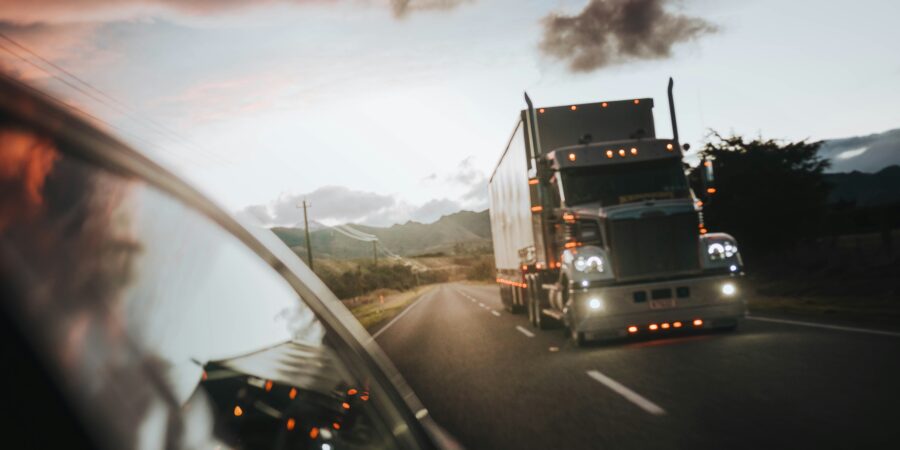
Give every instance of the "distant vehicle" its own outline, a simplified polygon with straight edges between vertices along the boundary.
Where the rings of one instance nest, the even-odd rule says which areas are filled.
[[[534,108],[526,93],[527,109],[520,112],[514,131],[489,181],[490,212],[497,277],[504,305],[512,312],[527,311],[531,324],[544,329],[550,317],[563,323],[576,346],[590,339],[628,335],[662,334],[670,331],[699,328],[735,328],[747,310],[738,285],[744,267],[734,238],[724,233],[708,233],[702,222],[702,204],[690,188],[683,167],[683,154],[678,138],[670,78],[668,90],[673,139],[656,138],[651,98]],[[715,192],[711,162],[704,161],[705,196]]]
[[[457,444],[437,426],[374,341],[327,288],[271,231],[241,222],[142,155],[70,113],[51,97],[0,75],[0,332],[4,353],[5,448],[112,448],[280,448],[329,450],[347,448],[453,448]]]

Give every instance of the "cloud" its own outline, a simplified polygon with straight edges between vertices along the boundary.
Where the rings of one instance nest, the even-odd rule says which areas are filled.
[[[830,159],[832,164],[828,172],[846,172],[857,171],[875,173],[887,166],[900,164],[900,129],[894,129],[880,133],[824,141],[819,150],[819,155],[824,158]]]
[[[461,198],[464,202],[465,207],[477,210],[484,209],[487,205],[487,178],[485,174],[474,166],[473,162],[474,156],[469,156],[461,161],[457,167],[455,172],[448,177],[448,181],[466,187],[466,189]]]
[[[572,16],[553,13],[543,19],[544,33],[540,46],[541,52],[553,58],[565,61],[572,72],[587,72],[609,66],[636,60],[663,59],[671,56],[672,47],[676,44],[694,39],[717,30],[716,26],[702,19],[671,13],[664,7],[670,0],[592,0],[578,15]]]
[[[81,22],[113,22],[138,20],[153,17],[194,17],[215,15],[280,4],[299,6],[336,3],[340,0],[119,0],[115,1],[103,0],[5,0],[0,3],[0,22],[7,22],[15,24],[32,24],[36,23],[55,24]],[[446,11],[473,0],[377,0],[375,1],[357,1],[356,3],[373,3],[379,6],[388,6],[395,17],[400,18],[417,11]]]
[[[462,4],[471,2],[473,0],[391,0],[390,3],[395,17],[401,18],[414,11],[443,11],[453,9]]]
[[[328,0],[119,0],[115,1],[101,0],[13,0],[0,2],[0,20],[20,24],[45,23],[104,22],[130,21],[149,17],[174,16],[199,16],[236,11],[247,8],[276,4],[287,4],[302,5],[328,2]]]
[[[427,223],[433,222],[445,215],[460,211],[462,208],[458,202],[446,198],[431,200],[410,212],[410,219],[420,222]]]
[[[310,221],[330,225],[349,223],[355,223],[376,226],[387,226],[412,220],[425,223],[430,223],[445,215],[457,212],[463,209],[471,209],[484,208],[477,203],[473,205],[471,201],[459,201],[446,198],[434,199],[420,205],[415,205],[399,200],[395,196],[355,190],[340,186],[326,186],[305,194],[283,195],[268,204],[258,204],[248,206],[237,212],[239,216],[250,218],[269,226],[303,226],[303,214],[301,202],[305,199],[310,206],[308,212]]]

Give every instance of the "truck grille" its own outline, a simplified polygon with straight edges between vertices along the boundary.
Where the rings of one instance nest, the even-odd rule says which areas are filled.
[[[638,219],[628,219],[612,220],[610,224],[610,238],[616,274],[619,280],[630,280],[670,276],[699,271],[698,242],[698,220],[695,213],[682,213],[670,215],[660,214]]]

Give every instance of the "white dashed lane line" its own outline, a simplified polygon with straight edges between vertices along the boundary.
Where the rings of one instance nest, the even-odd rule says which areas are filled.
[[[587,375],[620,395],[647,412],[654,415],[665,415],[666,413],[662,408],[609,377],[596,370],[589,370]]]
[[[516,326],[516,329],[527,337],[532,338],[535,336],[532,332],[521,326]]]
[[[492,310],[491,313],[495,316],[500,317],[500,313],[496,311]]]

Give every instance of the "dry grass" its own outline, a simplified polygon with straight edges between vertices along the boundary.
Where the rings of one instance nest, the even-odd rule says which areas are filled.
[[[434,287],[436,285],[424,285],[408,291],[402,292],[387,290],[378,290],[366,296],[351,300],[345,302],[352,313],[367,330],[393,318],[418,297]]]

